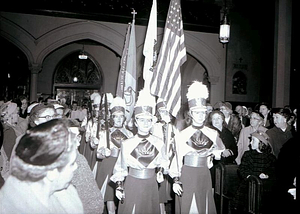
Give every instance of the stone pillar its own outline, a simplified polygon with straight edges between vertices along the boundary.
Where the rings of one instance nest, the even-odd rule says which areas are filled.
[[[37,101],[37,87],[38,75],[42,68],[43,67],[39,64],[32,64],[29,68],[31,72],[30,93],[30,102],[35,101]]]
[[[292,0],[277,0],[275,4],[275,21],[274,44],[274,53],[273,76],[273,86],[272,107],[282,107],[286,105],[290,104],[290,80],[291,58],[291,38],[292,16]]]
[[[209,80],[211,84],[210,98],[210,102],[213,106],[219,101],[223,101],[224,99],[224,93],[220,93],[220,91],[224,91],[225,86],[221,84],[219,76],[209,76]]]

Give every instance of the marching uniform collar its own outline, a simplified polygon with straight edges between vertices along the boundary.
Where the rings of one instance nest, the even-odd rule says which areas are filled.
[[[142,135],[138,133],[137,132],[137,136],[140,138],[145,139],[143,138],[147,138],[151,135],[150,134],[149,132],[147,135]]]

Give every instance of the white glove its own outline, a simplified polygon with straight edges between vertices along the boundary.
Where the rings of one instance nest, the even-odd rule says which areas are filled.
[[[160,170],[158,173],[157,171],[157,181],[158,183],[162,183],[164,180],[163,174]]]
[[[102,151],[102,155],[106,157],[109,157],[111,154],[111,150],[107,148],[106,148]]]
[[[296,188],[292,188],[288,190],[288,194],[289,192],[293,197],[295,201],[296,199]]]
[[[269,176],[263,173],[262,172],[259,176],[259,178],[264,179],[268,179],[269,177]]]
[[[178,183],[174,183],[173,186],[173,190],[177,195],[181,196],[181,195],[183,192],[183,190],[180,184]]]
[[[117,199],[121,201],[125,199],[125,193],[123,189],[121,188],[117,188],[116,191],[116,197],[119,198]]]
[[[213,167],[213,156],[208,156],[207,161],[207,165],[209,169]]]
[[[111,151],[107,148],[102,147],[98,149],[97,152],[97,158],[99,159],[103,159],[110,156],[111,155]]]
[[[90,144],[93,149],[97,148],[98,144],[99,144],[99,140],[95,137],[91,137]]]
[[[225,149],[221,154],[221,156],[226,158],[227,157],[231,156],[232,155],[229,149]]]

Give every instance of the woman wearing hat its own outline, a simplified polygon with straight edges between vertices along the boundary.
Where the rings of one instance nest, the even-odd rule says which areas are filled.
[[[13,152],[11,162],[11,173],[0,191],[0,198],[1,204],[0,209],[0,213],[62,213],[83,213],[82,203],[74,186],[70,184],[74,172],[77,168],[76,159],[76,146],[70,135],[66,124],[61,120],[56,119],[44,123],[29,130],[24,135]]]
[[[153,136],[150,131],[156,121],[154,116],[155,98],[146,91],[143,90],[139,92],[139,96],[134,109],[135,124],[138,130],[137,134],[133,137],[122,142],[121,147],[121,152],[117,160],[111,180],[117,184],[116,193],[117,198],[122,201],[119,205],[118,213],[160,213],[159,201],[158,182],[163,182],[163,168],[167,170],[168,162],[165,152],[165,149],[163,141],[157,137]],[[124,179],[125,181],[123,186]]]
[[[211,158],[214,154],[215,159],[220,159],[221,155],[225,148],[216,130],[209,128],[204,125],[206,117],[206,100],[208,97],[208,90],[206,85],[204,85],[200,82],[195,82],[189,87],[187,95],[189,106],[189,113],[192,119],[192,125],[181,131],[175,138],[176,154],[172,161],[169,172],[170,177],[174,179],[173,190],[180,197],[176,197],[175,206],[175,213],[216,213],[216,209],[212,192],[212,186],[211,175],[209,170],[212,166]]]
[[[31,109],[29,118],[28,119],[29,124],[29,128],[31,128],[43,123],[44,123],[53,119],[56,117],[56,113],[53,105],[51,104],[37,104]]]
[[[124,127],[125,117],[125,100],[119,97],[117,97],[112,100],[112,102],[110,106],[111,120],[114,126],[108,129],[109,134],[106,137],[106,130],[101,130],[99,138],[100,139],[98,144],[97,151],[97,158],[103,161],[97,163],[95,174],[96,174],[96,181],[104,199],[104,202],[106,202],[108,213],[115,213],[116,208],[115,201],[116,203],[115,190],[115,184],[109,179],[113,173],[113,169],[120,151],[121,143],[125,140],[129,138],[133,137],[132,132],[128,130]]]
[[[10,101],[5,103],[1,106],[0,112],[1,114],[1,122],[3,126],[3,140],[1,148],[1,154],[0,158],[2,159],[1,162],[2,164],[0,165],[1,169],[1,174],[5,181],[6,180],[9,174],[10,169],[9,166],[9,162],[14,146],[15,146],[17,137],[22,135],[25,133],[27,126],[22,128],[18,122],[19,120],[18,109],[17,104]]]
[[[238,213],[243,212],[247,204],[247,187],[248,181],[246,180],[250,175],[254,175],[260,178],[263,182],[263,190],[264,190],[262,202],[263,204],[267,203],[267,199],[269,200],[270,196],[269,195],[275,182],[275,164],[276,158],[272,153],[272,149],[269,142],[269,137],[265,132],[258,131],[251,134],[251,140],[250,144],[251,148],[250,150],[245,152],[243,156],[240,164],[238,170],[240,176],[242,180],[236,194],[233,202],[234,208]]]
[[[250,125],[242,129],[240,133],[237,145],[238,147],[238,154],[235,160],[238,165],[241,163],[242,155],[243,157],[244,152],[249,150],[250,141],[249,140],[251,133],[258,131],[262,132],[266,132],[268,130],[267,128],[263,126],[263,122],[264,118],[262,114],[257,111],[253,111],[250,116]]]

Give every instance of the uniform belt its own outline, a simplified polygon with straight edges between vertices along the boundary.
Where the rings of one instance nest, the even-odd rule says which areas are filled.
[[[129,170],[129,175],[131,175],[133,177],[141,179],[148,179],[154,176],[155,176],[155,169],[135,169],[130,167]]]
[[[119,153],[119,149],[115,148],[114,148],[112,149],[111,150],[111,155],[109,156],[114,157],[118,157]]]
[[[207,157],[200,157],[196,155],[188,155],[184,157],[184,165],[194,167],[203,167],[207,166]]]

